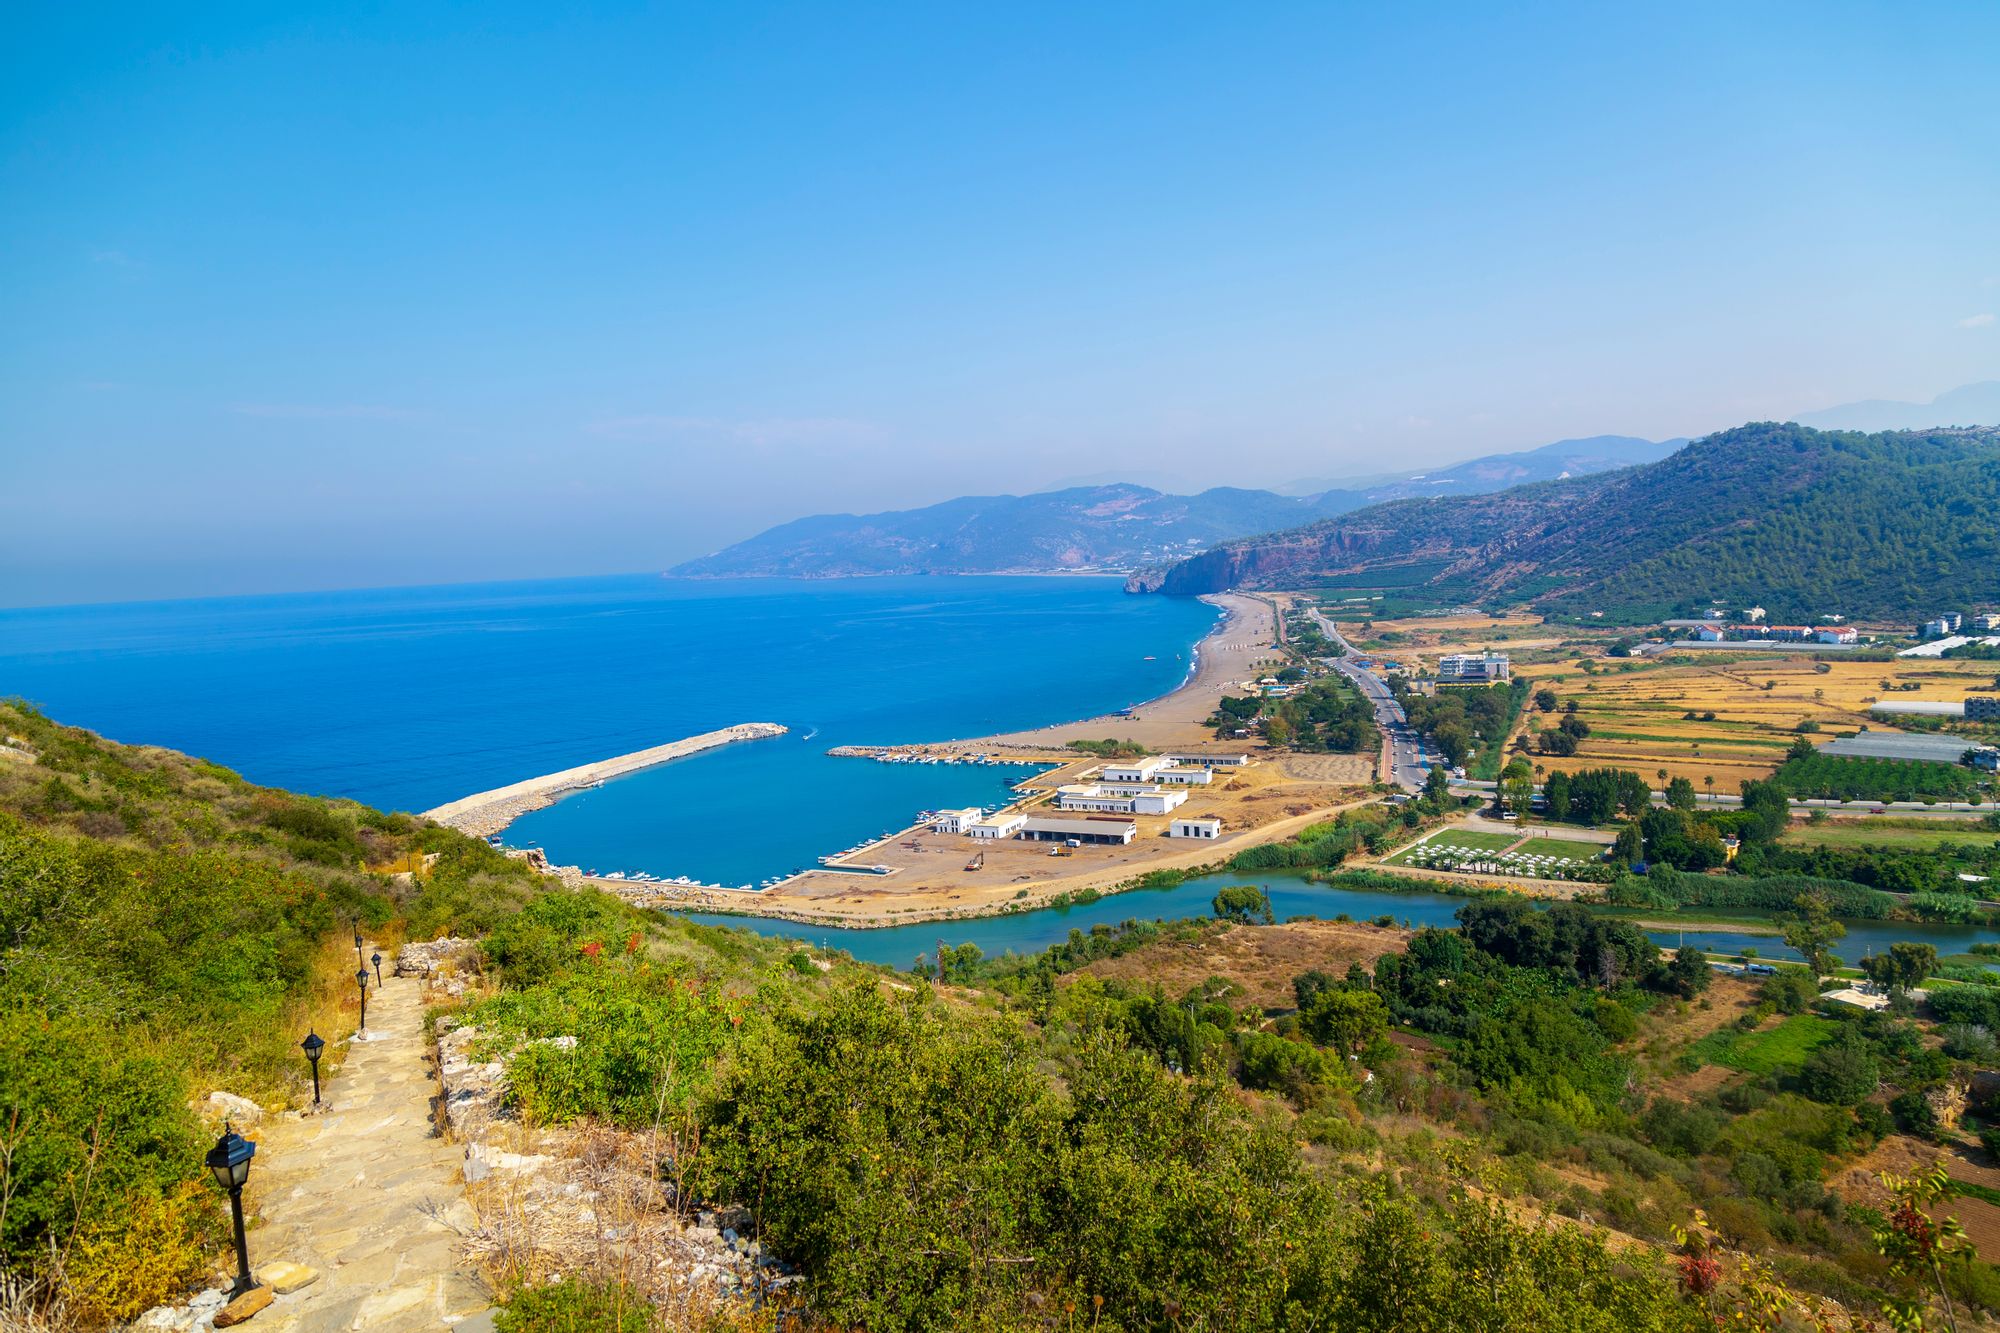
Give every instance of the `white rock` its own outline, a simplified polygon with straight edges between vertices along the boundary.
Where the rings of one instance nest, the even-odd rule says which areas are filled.
[[[206,1101],[207,1107],[212,1115],[227,1119],[236,1124],[257,1124],[263,1116],[262,1108],[256,1103],[246,1098],[218,1090],[210,1094]]]
[[[148,1311],[138,1317],[131,1326],[135,1330],[146,1330],[150,1333],[186,1333],[195,1325],[196,1317],[192,1310],[177,1306],[161,1306]]]

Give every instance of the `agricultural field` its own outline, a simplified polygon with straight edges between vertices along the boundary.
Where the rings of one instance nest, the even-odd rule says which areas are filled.
[[[1492,650],[1506,652],[1516,664],[1539,660],[1566,661],[1581,653],[1596,653],[1616,635],[1572,626],[1546,625],[1536,616],[1441,616],[1355,621],[1353,608],[1334,605],[1324,608],[1346,638],[1362,651],[1433,670],[1439,657],[1449,654]]]
[[[1909,659],[1892,662],[1829,662],[1800,658],[1773,658],[1717,663],[1582,658],[1557,663],[1524,663],[1515,673],[1558,695],[1558,713],[1543,713],[1531,706],[1524,715],[1523,731],[1532,746],[1540,732],[1557,726],[1569,701],[1590,730],[1570,757],[1535,753],[1534,762],[1547,772],[1611,766],[1633,769],[1657,784],[1673,777],[1686,777],[1700,791],[1734,794],[1743,779],[1767,777],[1780,767],[1801,723],[1816,726],[1815,741],[1867,727],[1878,731],[1896,728],[1866,713],[1867,705],[1883,698],[1961,699],[1976,686],[1993,683],[1994,664]]]
[[[1974,769],[1945,763],[1897,761],[1818,754],[1786,762],[1778,772],[1788,791],[1798,796],[1855,800],[1919,800],[1928,797],[1959,801],[1975,797],[1980,777]]]
[[[1987,848],[2000,844],[2000,835],[1973,822],[1929,821],[1931,827],[1913,828],[1887,826],[1890,821],[1878,820],[1866,821],[1830,821],[1821,824],[1801,823],[1793,825],[1779,840],[1786,846],[1848,848],[1862,847],[1917,851],[1928,851],[1944,845]]]

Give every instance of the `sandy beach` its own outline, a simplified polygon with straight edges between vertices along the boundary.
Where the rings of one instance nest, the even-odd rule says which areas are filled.
[[[723,745],[786,734],[786,726],[772,723],[743,723],[467,796],[423,812],[424,817],[480,838],[495,834],[526,813],[552,805],[566,793]]]

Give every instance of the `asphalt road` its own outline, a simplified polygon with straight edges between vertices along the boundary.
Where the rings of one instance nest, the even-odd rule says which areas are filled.
[[[1429,767],[1420,739],[1409,723],[1402,706],[1396,702],[1385,682],[1347,660],[1356,655],[1355,650],[1316,607],[1310,612],[1324,634],[1339,648],[1341,656],[1334,661],[1335,668],[1351,681],[1372,706],[1376,724],[1390,745],[1391,765],[1390,781],[1407,791],[1416,792],[1422,789]]]

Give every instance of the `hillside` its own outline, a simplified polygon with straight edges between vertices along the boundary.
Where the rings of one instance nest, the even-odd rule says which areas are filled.
[[[1926,606],[1961,607],[2000,599],[1993,569],[2000,546],[2000,430],[1982,428],[1868,435],[1816,431],[1796,424],[1757,423],[1710,436],[1658,463],[1619,472],[1525,486],[1487,496],[1398,502],[1371,507],[1278,534],[1240,540],[1132,579],[1130,590],[1191,594],[1236,587],[1391,586],[1444,600],[1528,600],[1549,611],[1639,618],[1714,598],[1761,603],[1778,619],[1806,619],[1821,612],[1904,617]]]
[[[687,577],[761,576],[830,577],[1092,570],[1122,571],[1176,559],[1223,541],[1328,518],[1379,502],[1413,496],[1480,494],[1531,481],[1602,472],[1660,458],[1680,442],[1655,443],[1616,435],[1561,442],[1522,453],[1488,456],[1428,472],[1390,475],[1319,487],[1309,494],[1275,492],[1223,487],[1183,497],[1132,484],[1082,486],[1031,495],[962,497],[923,508],[866,515],[817,515],[788,523],[669,571]]]
[[[1359,479],[1303,479],[1280,488],[1282,493],[1298,495],[1321,494],[1337,490],[1356,497],[1357,505],[1398,499],[1486,493],[1524,484],[1581,476],[1659,461],[1687,443],[1683,437],[1658,442],[1629,436],[1604,435],[1560,441],[1531,450],[1487,456],[1419,473],[1402,473]]]

